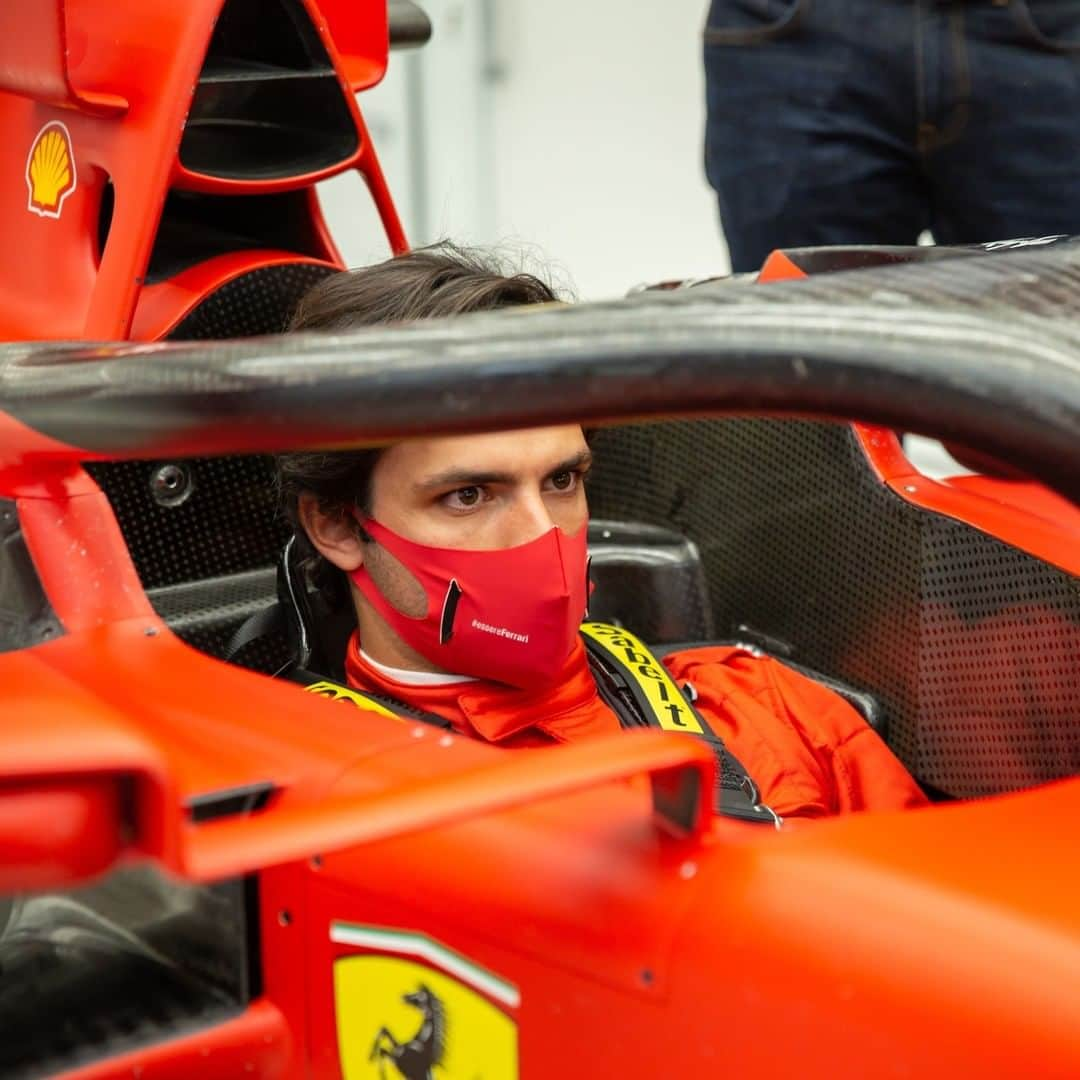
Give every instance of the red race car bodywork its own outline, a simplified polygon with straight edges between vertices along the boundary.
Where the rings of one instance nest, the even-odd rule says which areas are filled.
[[[1073,779],[1080,697],[1075,666],[1058,679],[1055,715],[1031,728],[1042,772],[1012,786],[951,791],[932,768],[918,778],[951,798],[914,813],[856,815],[774,831],[712,814],[712,751],[692,738],[647,731],[514,755],[393,716],[364,713],[230,664],[184,642],[184,620],[162,615],[171,581],[150,580],[139,543],[166,551],[182,532],[150,536],[104,468],[307,446],[362,444],[428,431],[551,421],[572,402],[590,419],[614,422],[728,411],[850,418],[858,385],[879,369],[813,337],[827,304],[788,316],[787,353],[745,347],[754,365],[729,360],[796,285],[777,287],[772,300],[655,298],[614,310],[571,309],[476,325],[468,371],[430,361],[425,388],[395,387],[377,368],[390,335],[365,337],[371,363],[353,370],[347,350],[302,357],[277,380],[275,344],[114,348],[12,345],[0,354],[0,604],[0,1025],[3,1074],[105,1078],[703,1076],[735,1071],[764,1076],[1077,1076],[1080,1061],[1080,919],[1073,823],[1080,812],[1080,780]],[[285,0],[262,11],[239,0],[132,5],[60,0],[0,12],[0,215],[9,251],[0,261],[0,335],[9,340],[208,338],[232,298],[282,286],[274,302],[341,264],[314,197],[313,181],[351,167],[365,175],[395,251],[406,245],[353,93],[377,81],[386,65],[388,22],[383,4]],[[1019,587],[978,620],[952,613],[920,577],[913,603],[941,637],[968,642],[974,665],[1001,666],[1017,638],[1067,657],[1077,641],[1077,548],[1070,518],[1002,505],[908,472],[892,430],[916,415],[912,352],[865,405],[861,464],[893,514],[949,519],[921,566],[939,572],[958,536],[1053,582],[1066,601],[1044,615]],[[1014,407],[1024,438],[990,424],[1001,386],[922,371],[949,421],[928,432],[1023,461],[1073,499],[1078,376],[1062,362]],[[1005,737],[993,726],[913,709],[915,755],[938,722],[973,754]],[[845,660],[881,629],[880,612],[860,607],[832,655]],[[411,362],[451,352],[452,339],[419,333]],[[827,494],[807,479],[791,501],[813,505]],[[811,588],[796,605],[795,622],[823,603]],[[837,307],[829,334],[866,319]],[[169,499],[144,515],[151,534]],[[1007,378],[1011,352],[985,376]],[[235,335],[267,330],[236,319]],[[997,588],[989,570],[972,595]]]
[[[10,5],[0,16],[3,55],[0,81],[0,126],[7,135],[0,156],[4,191],[3,236],[20,258],[5,261],[0,282],[0,330],[7,338],[147,338],[165,335],[197,301],[251,267],[272,264],[284,255],[281,231],[265,216],[288,217],[288,261],[342,265],[310,186],[317,180],[350,169],[360,170],[380,211],[392,248],[402,250],[404,236],[353,93],[380,81],[387,59],[387,9],[379,3],[280,3],[266,9],[239,3],[225,12],[220,1],[130,6],[64,0],[34,6]],[[250,216],[222,222],[219,199],[246,195]],[[236,200],[223,213],[235,218]]]

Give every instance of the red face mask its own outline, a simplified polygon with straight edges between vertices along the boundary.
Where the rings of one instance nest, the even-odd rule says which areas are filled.
[[[363,565],[350,575],[361,592],[401,638],[426,659],[446,671],[504,683],[525,689],[537,689],[550,684],[557,676],[574,645],[587,605],[587,526],[571,537],[555,527],[535,540],[513,548],[490,550],[444,549],[417,544],[398,535],[372,519],[357,518],[369,535],[402,563],[423,587],[428,602],[425,616],[416,619],[401,613],[384,598]]]

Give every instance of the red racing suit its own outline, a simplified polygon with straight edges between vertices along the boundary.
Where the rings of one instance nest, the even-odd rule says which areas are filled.
[[[690,681],[697,692],[695,706],[758,785],[762,801],[782,817],[812,818],[848,811],[917,807],[928,801],[916,783],[864,719],[837,694],[773,660],[736,647],[702,647],[666,656],[663,661],[679,685]],[[395,681],[366,662],[354,633],[345,656],[350,687],[388,696],[449,720],[456,731],[506,748],[535,747],[620,730],[619,719],[600,697],[583,645],[579,640],[553,687],[538,693],[482,680],[418,686]]]

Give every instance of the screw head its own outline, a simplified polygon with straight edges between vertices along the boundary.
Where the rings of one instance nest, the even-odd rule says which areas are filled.
[[[170,508],[179,506],[186,502],[194,490],[194,476],[189,465],[179,463],[166,463],[156,469],[150,479],[151,492],[155,502],[160,506]]]

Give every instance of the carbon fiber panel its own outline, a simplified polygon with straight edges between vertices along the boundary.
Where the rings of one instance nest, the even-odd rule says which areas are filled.
[[[640,425],[602,431],[592,440],[597,459],[590,488],[591,510],[605,517],[630,517],[677,529],[696,543],[702,554],[718,636],[768,640],[772,648],[789,646],[791,658],[875,694],[887,709],[891,746],[918,779],[953,795],[969,796],[1019,788],[1080,771],[1080,582],[970,527],[925,513],[901,501],[875,479],[848,428],[804,422],[736,420]]]

